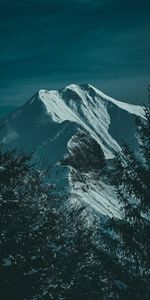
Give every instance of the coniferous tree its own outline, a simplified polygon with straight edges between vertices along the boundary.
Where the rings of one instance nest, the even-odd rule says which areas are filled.
[[[105,238],[105,246],[115,257],[116,262],[121,266],[126,278],[122,283],[125,286],[122,298],[127,300],[130,299],[143,299],[148,300],[150,292],[150,211],[150,133],[150,106],[145,108],[145,118],[137,118],[136,122],[139,135],[140,149],[140,155],[135,154],[128,146],[124,146],[121,154],[116,154],[115,165],[115,184],[119,199],[122,213],[122,218],[121,220],[114,218],[110,219],[107,223],[107,227],[110,231]]]
[[[47,241],[47,234],[52,235],[53,231],[56,226],[57,214],[49,207],[50,193],[49,195],[50,189],[43,184],[41,179],[42,173],[33,169],[30,164],[31,155],[19,155],[14,151],[5,151],[1,150],[0,155],[0,238],[0,258],[1,264],[0,268],[1,274],[0,289],[4,299],[25,299],[41,292],[41,283],[44,284],[47,272],[47,268],[50,258],[47,253],[46,247]],[[47,218],[49,219],[49,226],[45,227],[45,223]],[[49,227],[52,231],[48,231]]]
[[[46,173],[41,170],[35,170],[31,164],[31,156],[23,155],[19,155],[14,151],[5,151],[1,149],[0,156],[0,271],[1,275],[0,286],[0,293],[3,299],[7,300],[40,299],[44,300],[51,299],[95,299],[92,295],[101,293],[100,284],[96,285],[95,280],[98,275],[93,272],[96,262],[93,254],[94,234],[93,227],[87,223],[88,218],[83,207],[64,207],[55,203],[57,196],[53,191],[52,187],[42,180]]]

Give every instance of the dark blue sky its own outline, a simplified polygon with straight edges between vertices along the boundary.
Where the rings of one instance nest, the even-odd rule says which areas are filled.
[[[59,88],[71,83],[91,83],[106,93],[121,100],[136,103],[145,101],[147,92],[146,90],[147,86],[150,81],[150,1],[146,0],[140,1],[128,0],[124,1],[118,0],[31,0],[29,1],[11,0],[0,1],[0,30],[1,34],[0,43],[0,105],[7,106],[19,105],[25,101],[40,88],[50,89]]]

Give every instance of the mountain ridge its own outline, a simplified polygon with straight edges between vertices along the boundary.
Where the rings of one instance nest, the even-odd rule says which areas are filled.
[[[108,96],[89,84],[79,85],[72,84],[58,91],[56,90],[49,91],[45,90],[40,90],[34,95],[22,106],[15,111],[2,119],[4,126],[0,133],[0,139],[2,144],[9,148],[15,148],[30,152],[34,150],[34,161],[42,161],[46,156],[47,162],[54,166],[53,173],[53,180],[70,192],[72,193],[72,199],[78,197],[92,207],[97,209],[101,214],[118,215],[118,206],[114,189],[108,184],[102,180],[100,174],[93,175],[93,171],[96,165],[93,161],[99,162],[99,158],[103,154],[106,160],[112,160],[116,152],[121,151],[121,140],[123,140],[135,149],[139,148],[135,129],[134,118],[136,116],[144,117],[144,111],[142,107],[122,102]],[[83,167],[81,168],[76,164],[62,164],[68,157],[77,161]],[[74,180],[79,175],[84,180]],[[83,161],[88,165],[85,169],[83,165]],[[104,204],[103,199],[107,199]],[[98,165],[100,169],[102,165]]]

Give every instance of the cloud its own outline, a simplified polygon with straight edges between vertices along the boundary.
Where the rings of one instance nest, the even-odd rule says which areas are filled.
[[[136,7],[131,1],[107,0],[103,1],[89,0],[34,0],[32,1],[6,0],[5,4],[1,5],[0,20],[1,32],[0,47],[1,51],[0,62],[1,66],[0,71],[0,86],[1,98],[3,102],[18,103],[24,101],[39,88],[58,88],[66,84],[73,82],[90,82],[97,85],[101,88],[110,86],[110,92],[120,90],[120,96],[121,92],[120,85],[122,88],[122,97],[125,93],[130,99],[134,92],[137,97],[143,93],[144,79],[146,83],[149,71],[149,54],[150,50],[149,35],[150,26],[149,15],[149,11],[145,0],[141,6],[137,0]],[[134,78],[141,78],[141,82],[136,91],[135,84],[129,84],[130,82],[134,83]],[[128,83],[130,88],[126,87]]]

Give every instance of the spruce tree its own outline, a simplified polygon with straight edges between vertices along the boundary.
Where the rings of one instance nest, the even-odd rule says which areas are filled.
[[[7,151],[1,148],[0,155],[0,272],[1,276],[0,283],[0,293],[2,298],[6,300],[40,299],[44,300],[51,299],[65,300],[76,299],[97,299],[91,295],[101,294],[100,285],[94,282],[98,275],[93,272],[96,262],[93,254],[94,234],[94,228],[88,224],[89,217],[85,212],[85,208],[81,206],[66,206],[59,204],[63,199],[58,198],[57,194],[45,179],[45,172],[36,168],[31,165],[31,155],[18,155],[16,151]]]
[[[114,176],[115,185],[119,200],[122,213],[121,219],[112,218],[107,223],[107,227],[110,231],[107,235],[105,246],[115,257],[116,262],[121,266],[126,278],[122,283],[125,286],[122,298],[127,300],[130,299],[143,299],[148,300],[150,292],[150,214],[150,135],[150,105],[145,108],[144,118],[137,118],[136,122],[140,147],[140,155],[135,154],[128,146],[123,146],[122,153],[116,155],[114,166],[115,171]]]

